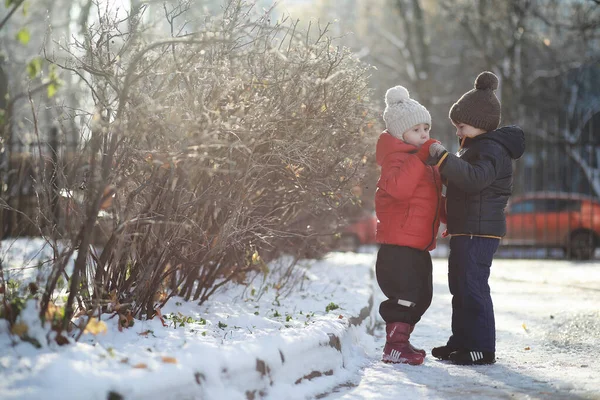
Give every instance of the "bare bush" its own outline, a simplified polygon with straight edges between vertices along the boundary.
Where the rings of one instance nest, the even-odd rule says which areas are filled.
[[[368,107],[367,69],[345,48],[334,47],[325,27],[298,33],[295,24],[284,20],[271,25],[268,14],[256,18],[242,1],[231,1],[221,17],[208,20],[197,34],[147,41],[141,22],[142,6],[129,16],[127,24],[105,15],[76,49],[70,49],[72,59],[60,63],[62,67],[80,75],[87,83],[96,108],[82,154],[86,172],[71,190],[83,187],[84,201],[75,222],[70,248],[57,259],[45,289],[41,313],[49,306],[57,280],[64,272],[67,258],[77,249],[63,327],[67,329],[75,310],[75,302],[88,311],[115,309],[149,317],[174,294],[203,303],[222,285],[233,280],[243,283],[249,274],[267,271],[267,262],[286,253],[298,258],[322,246],[336,231],[340,210],[347,212],[360,201],[351,190],[359,181],[372,145],[368,130],[374,119]],[[100,251],[91,252],[91,244],[98,241],[98,222],[105,224]],[[183,11],[178,7],[166,16],[170,22]]]

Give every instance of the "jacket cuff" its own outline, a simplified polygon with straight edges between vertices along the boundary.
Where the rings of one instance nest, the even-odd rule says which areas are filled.
[[[442,163],[444,162],[448,155],[448,153],[446,150],[442,156],[441,156],[439,160],[436,164],[437,167],[441,167]]]

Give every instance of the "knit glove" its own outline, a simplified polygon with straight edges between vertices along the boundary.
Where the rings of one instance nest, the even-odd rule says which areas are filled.
[[[439,144],[440,142],[434,139],[429,139],[422,145],[416,153],[415,153],[420,160],[424,163],[427,163],[428,158],[432,157],[431,156],[431,149],[430,151],[431,146],[436,145],[434,144]]]
[[[429,147],[429,157],[424,162],[429,165],[436,165],[448,151],[445,148],[441,143],[436,141],[436,143],[432,143]]]

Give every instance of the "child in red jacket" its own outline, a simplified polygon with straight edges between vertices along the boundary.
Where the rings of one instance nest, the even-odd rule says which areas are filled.
[[[429,251],[435,248],[442,207],[442,181],[437,168],[423,164],[429,156],[428,145],[435,141],[430,138],[431,116],[425,107],[409,97],[408,91],[402,85],[388,89],[385,96],[386,106],[383,116],[386,126],[377,143],[376,156],[381,172],[375,197],[375,207],[378,220],[376,239],[381,244],[377,255],[376,270],[377,281],[382,291],[388,299],[380,304],[379,312],[386,324],[386,342],[381,361],[394,363],[423,364],[426,351],[412,347],[409,340],[414,327],[431,304],[432,296],[432,263]]]

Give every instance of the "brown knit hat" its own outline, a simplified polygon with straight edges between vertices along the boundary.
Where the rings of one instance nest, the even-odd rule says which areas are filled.
[[[474,88],[463,95],[450,109],[449,116],[452,121],[459,123],[464,123],[487,131],[491,131],[497,129],[500,123],[501,111],[500,103],[494,92],[498,87],[498,79],[496,75],[488,71],[484,71],[476,77]]]

